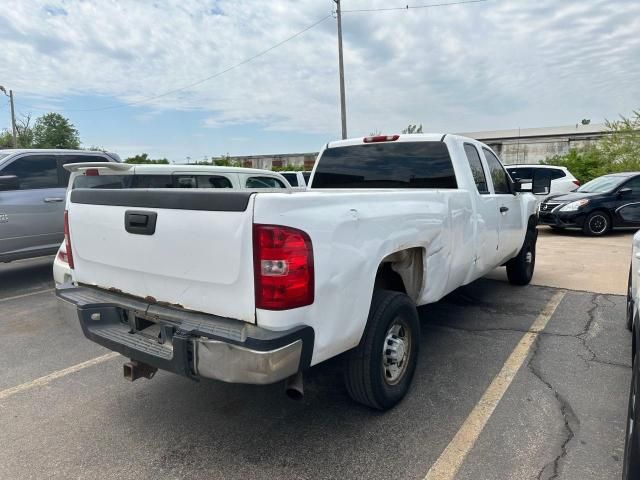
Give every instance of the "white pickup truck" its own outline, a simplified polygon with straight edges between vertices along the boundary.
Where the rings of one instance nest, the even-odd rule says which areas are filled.
[[[328,143],[318,156],[307,191],[257,192],[182,189],[78,188],[70,191],[64,232],[73,281],[58,288],[56,295],[74,309],[73,317],[88,338],[133,360],[124,366],[126,378],[152,377],[158,368],[196,379],[204,378],[263,385],[287,379],[291,388],[300,393],[303,370],[344,353],[345,386],[354,400],[378,409],[388,409],[402,399],[410,385],[418,357],[420,328],[416,306],[436,302],[450,292],[505,264],[510,282],[527,285],[533,274],[536,249],[536,200],[522,185],[513,182],[494,153],[484,144],[461,136],[425,134],[368,137]],[[543,194],[549,189],[550,177],[541,172],[527,188]]]

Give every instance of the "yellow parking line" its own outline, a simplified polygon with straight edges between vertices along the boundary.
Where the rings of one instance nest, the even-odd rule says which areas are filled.
[[[427,473],[425,480],[449,480],[454,479],[466,457],[478,438],[492,414],[520,368],[528,356],[532,346],[541,331],[545,328],[553,314],[565,295],[565,291],[558,291],[552,297],[535,320],[527,333],[525,333],[504,364],[501,370],[488,387],[481,398],[454,437]]]
[[[0,297],[0,302],[2,302],[14,300],[27,297],[30,296],[54,291],[53,287],[48,289],[45,289],[27,293],[9,297],[1,298]]]
[[[33,388],[43,386],[55,380],[65,376],[79,371],[86,368],[99,364],[119,356],[118,352],[112,352],[78,364],[52,373],[23,384],[4,390],[0,391],[0,401],[19,393],[29,390]]]

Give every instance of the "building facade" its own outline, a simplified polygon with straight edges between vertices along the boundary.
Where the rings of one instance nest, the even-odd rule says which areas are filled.
[[[535,164],[555,155],[562,155],[568,153],[571,148],[580,149],[595,143],[608,133],[605,124],[590,124],[560,127],[518,129],[459,133],[461,135],[476,139],[489,145],[500,157],[505,164]],[[318,152],[303,153],[243,156],[230,157],[230,160],[240,162],[243,166],[270,170],[274,167],[292,166],[300,170],[312,170]]]

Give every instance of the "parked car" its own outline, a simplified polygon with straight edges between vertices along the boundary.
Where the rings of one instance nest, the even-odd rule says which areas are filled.
[[[540,223],[548,225],[555,229],[572,228],[581,228],[585,234],[593,236],[603,235],[615,228],[640,228],[640,172],[628,172],[607,175],[597,178],[579,187],[576,192],[563,195],[551,196],[540,205]]]
[[[312,171],[289,171],[287,172],[282,172],[282,174],[289,182],[293,187],[300,187],[305,188],[308,184]]]
[[[119,158],[116,154],[105,152],[76,150],[9,149],[0,151],[0,263],[21,259],[55,254],[63,238],[63,219],[65,194],[69,175],[63,168],[64,164],[83,162],[120,162]]]
[[[548,196],[569,193],[575,191],[580,185],[580,181],[573,176],[566,167],[546,165],[528,164],[517,164],[504,166],[514,180],[522,181],[531,180],[536,169],[547,169],[551,174],[551,188]],[[539,199],[544,200],[544,197]]]
[[[304,192],[277,192],[75,189],[69,194],[66,248],[74,281],[57,289],[58,298],[72,306],[70,321],[81,323],[86,338],[133,359],[124,366],[126,379],[151,378],[158,368],[196,379],[205,378],[237,383],[268,384],[286,379],[289,390],[301,392],[303,370],[344,353],[346,389],[354,400],[377,409],[388,409],[401,400],[408,391],[418,359],[420,329],[416,306],[435,302],[453,290],[505,264],[510,283],[523,286],[532,279],[536,255],[536,198],[512,181],[492,149],[477,141],[450,134],[376,136],[327,143],[314,167],[311,188]],[[550,174],[535,174],[532,189],[548,192]]]
[[[638,354],[640,347],[640,324],[638,323],[640,302],[638,301],[640,284],[638,277],[640,269],[640,230],[634,236],[627,294],[626,325],[632,332],[632,376],[629,397],[624,459],[623,464],[623,480],[634,480],[640,478],[640,422],[640,383],[640,358]]]
[[[275,172],[255,169],[197,165],[199,166],[153,165],[136,165],[120,164],[116,170],[110,164],[103,167],[96,168],[95,164],[66,165],[72,173],[69,188],[230,188],[243,190],[272,189],[285,189],[291,187],[285,179]],[[56,286],[71,281],[71,270],[69,266],[65,245],[61,243],[53,263],[53,275]]]

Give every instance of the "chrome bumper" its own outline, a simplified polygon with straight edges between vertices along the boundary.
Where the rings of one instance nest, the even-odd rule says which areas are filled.
[[[297,373],[302,353],[302,341],[298,340],[290,344],[274,350],[264,351],[255,350],[215,340],[194,340],[196,354],[195,373],[201,377],[232,383],[263,384],[269,384],[277,382]]]

